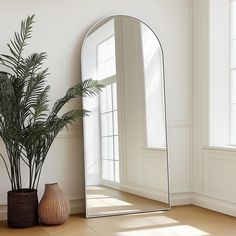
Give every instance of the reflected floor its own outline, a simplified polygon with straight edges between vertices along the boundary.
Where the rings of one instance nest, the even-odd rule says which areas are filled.
[[[143,211],[157,209],[163,209],[169,206],[165,203],[139,196],[125,192],[110,188],[106,187],[102,185],[98,185],[96,186],[87,186],[87,207],[88,215],[93,216],[100,214],[120,214],[125,212],[129,213],[139,211]]]

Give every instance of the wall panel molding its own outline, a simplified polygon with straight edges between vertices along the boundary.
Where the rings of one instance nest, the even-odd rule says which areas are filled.
[[[210,150],[203,150],[202,171],[202,190],[198,192],[203,192],[209,196],[213,196],[218,199],[225,201],[231,201],[236,203],[235,198],[236,200],[236,192],[235,188],[232,188],[234,180],[236,177],[235,169],[236,163],[236,156],[235,152],[222,150]]]

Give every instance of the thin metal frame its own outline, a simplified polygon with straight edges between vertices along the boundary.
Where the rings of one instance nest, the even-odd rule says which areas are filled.
[[[165,122],[166,140],[167,162],[167,179],[168,203],[168,207],[164,208],[153,209],[141,210],[136,210],[127,212],[100,214],[94,215],[88,214],[87,207],[87,190],[86,192],[87,180],[86,159],[84,156],[84,162],[85,184],[85,202],[86,218],[97,218],[102,217],[117,216],[135,214],[149,213],[152,212],[166,211],[171,209],[171,205],[170,186],[170,181],[169,160],[169,156],[168,149],[169,151],[168,138],[167,117],[167,104],[166,91],[165,70],[165,64],[163,48],[161,43],[155,32],[150,28],[150,26],[143,21],[135,17],[127,15],[121,14],[118,14],[114,15],[110,15],[102,18],[92,25],[86,34],[83,40],[81,50],[81,75],[83,74],[82,57],[82,55],[85,43],[87,38],[92,31],[95,26],[103,21],[113,17],[120,16],[128,17],[136,20],[142,23],[149,28],[156,37],[159,43],[161,49],[162,59],[162,64],[163,86],[164,92],[163,90],[164,100],[164,108]],[[83,134],[85,129],[84,125],[84,121],[83,123]],[[83,99],[82,101],[82,107],[83,105]]]

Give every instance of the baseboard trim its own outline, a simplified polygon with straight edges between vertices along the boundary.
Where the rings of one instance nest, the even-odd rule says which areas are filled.
[[[70,200],[70,204],[71,214],[74,214],[85,213],[85,200],[83,199],[73,199],[75,200]]]
[[[218,212],[235,217],[236,217],[236,202],[232,202],[212,196],[203,193],[195,192],[188,192],[184,193],[175,193],[171,194],[171,206],[176,206],[193,204],[194,205],[201,207]]]
[[[101,184],[107,187],[115,189],[122,191],[140,196],[151,199],[159,201],[166,203],[168,203],[168,199],[167,192],[164,192],[166,191],[160,189],[156,189],[146,188],[142,186],[135,186],[127,184],[123,184],[115,183],[110,181],[102,180]]]
[[[171,193],[171,198],[170,196],[171,202],[171,206],[176,206],[187,205],[192,204],[192,200],[193,194],[192,192],[186,192],[182,193]]]
[[[122,184],[121,186],[120,184],[120,189],[124,191],[129,193],[139,195],[137,196],[142,196],[142,197],[151,199],[163,202],[167,204],[168,204],[168,198],[167,193],[163,193],[165,192],[161,190],[154,190],[146,188],[147,189],[143,188],[143,189],[139,187],[135,187],[128,185],[126,185]]]
[[[228,215],[235,217],[236,217],[236,202],[232,202],[225,200],[219,199],[213,196],[208,195],[201,193],[197,193],[196,191],[193,195],[192,202],[193,205],[199,206],[205,208],[222,213]]]
[[[7,218],[7,205],[5,204],[0,204],[0,220],[6,220]]]

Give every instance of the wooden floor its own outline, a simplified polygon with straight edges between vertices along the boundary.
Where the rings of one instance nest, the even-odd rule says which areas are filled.
[[[87,192],[87,206],[88,214],[92,216],[95,215],[117,214],[131,212],[144,211],[158,209],[164,209],[168,208],[168,204],[158,201],[150,199],[118,190],[106,187],[101,185],[95,186],[87,186],[86,190]]]
[[[47,227],[48,226],[39,226],[26,229],[8,229],[6,222],[0,222],[0,236],[47,236],[51,235],[58,236],[236,236],[236,218],[228,216],[201,208],[190,205],[186,206],[175,207],[171,210],[166,212],[153,213],[134,215],[121,216],[87,219],[80,215],[71,216],[64,225]]]

